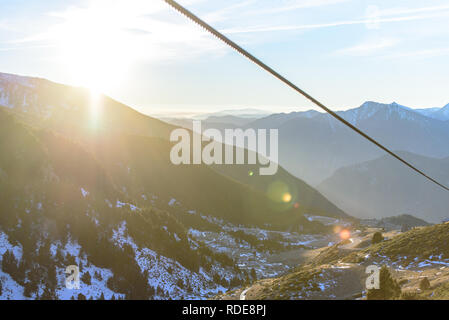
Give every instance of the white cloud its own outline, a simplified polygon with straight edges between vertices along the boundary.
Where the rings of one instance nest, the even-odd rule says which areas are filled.
[[[5,20],[0,20],[0,30],[10,31],[14,31],[14,29],[10,22],[11,21]]]
[[[240,15],[241,12],[240,9],[249,6],[255,3],[256,0],[246,0],[248,1],[239,2],[237,3],[216,11],[211,12],[205,15],[204,16],[204,20],[208,22],[209,23],[220,22],[228,20],[231,16],[235,17],[236,15]]]
[[[295,25],[290,25],[270,26],[238,28],[231,28],[223,30],[222,31],[229,34],[248,33],[266,32],[287,31],[303,30],[312,29],[336,27],[343,26],[367,24],[372,24],[374,19],[370,18],[368,19],[364,18],[363,19],[345,20],[327,23]],[[411,15],[407,16],[387,17],[382,18],[382,15],[374,21],[376,23],[404,22],[409,21],[431,19],[436,18],[449,17],[449,10],[439,10],[435,13],[431,14]]]
[[[72,50],[79,51],[80,47],[88,47],[91,52],[99,51],[103,52],[118,53],[123,57],[135,59],[165,60],[175,58],[181,58],[191,57],[206,52],[223,52],[223,46],[197,26],[186,20],[177,13],[168,11],[168,6],[163,1],[133,0],[117,0],[113,2],[109,0],[97,0],[87,7],[69,7],[65,10],[57,12],[50,12],[46,15],[62,20],[47,29],[20,39],[10,41],[11,44],[33,43],[38,44],[51,44],[55,46],[61,46],[66,52],[67,46]],[[153,14],[168,15],[176,18],[176,22],[154,18]],[[190,0],[183,3],[194,4],[199,3],[205,0]]]
[[[373,39],[369,40],[351,47],[345,48],[337,51],[336,54],[341,55],[362,56],[366,56],[380,51],[387,48],[392,47],[399,43],[398,39],[386,38],[379,39]]]
[[[413,14],[427,12],[431,12],[449,10],[449,5],[443,5],[439,6],[424,7],[418,8],[392,8],[380,10],[379,12],[381,16],[389,16],[396,15]]]
[[[449,55],[449,48],[435,48],[433,49],[426,49],[415,51],[401,52],[382,56],[383,59],[394,59],[413,58],[422,59],[433,58],[433,57]]]
[[[36,49],[47,48],[56,47],[53,45],[32,45],[28,46],[16,46],[0,47],[0,51],[4,52],[9,51],[16,51],[21,50]]]
[[[35,33],[18,40],[10,41],[9,46],[4,50],[23,50],[35,48],[39,46],[54,46],[50,53],[44,58],[61,67],[68,76],[68,82],[91,88],[97,91],[111,91],[121,86],[121,80],[133,66],[143,63],[182,61],[188,59],[193,59],[206,54],[210,56],[219,56],[226,52],[225,46],[195,24],[191,23],[179,14],[168,10],[168,6],[161,1],[145,0],[98,0],[90,2],[87,6],[71,6],[62,11],[46,13],[54,19],[49,19],[52,23]],[[164,19],[168,15],[177,19]],[[198,0],[193,1],[198,4]]]
[[[337,4],[351,1],[353,0],[297,0],[295,1],[284,1],[283,5],[279,5],[279,2],[276,1],[274,6],[270,8],[255,10],[253,14],[262,14],[266,13],[268,14],[284,12],[308,8],[325,6]]]

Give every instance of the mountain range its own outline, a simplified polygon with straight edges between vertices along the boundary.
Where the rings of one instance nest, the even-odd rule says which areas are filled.
[[[168,160],[172,144],[168,139],[170,132],[180,124],[189,127],[189,121],[168,123],[145,115],[106,96],[94,94],[88,90],[58,84],[47,80],[0,73],[0,298],[86,299],[124,299],[205,298],[254,280],[257,273],[246,264],[236,263],[240,258],[224,247],[243,242],[258,248],[254,254],[258,256],[265,250],[281,250],[308,242],[293,239],[319,234],[324,236],[333,230],[333,226],[319,222],[331,218],[334,223],[358,222],[353,217],[377,219],[407,213],[433,223],[447,218],[448,198],[446,193],[371,145],[326,114],[314,111],[241,117],[237,114],[211,114],[203,123],[205,128],[274,128],[279,130],[280,168],[275,176],[258,176],[258,165],[175,166]],[[369,134],[442,183],[449,184],[449,122],[446,117],[448,107],[416,110],[395,103],[385,104],[367,102],[358,108],[338,112],[343,117]],[[81,267],[83,290],[75,294],[64,287],[64,269],[70,263]],[[281,198],[286,192],[291,196],[286,202]],[[272,268],[269,263],[259,268]],[[293,237],[289,245],[286,237]]]
[[[202,236],[216,231],[220,237],[230,237],[229,246],[243,238],[258,246],[263,242],[265,248],[284,248],[285,239],[281,237],[259,239],[238,229],[253,228],[267,233],[282,230],[297,234],[329,233],[330,227],[307,218],[312,214],[343,219],[354,220],[310,186],[281,168],[276,175],[254,182],[248,172],[258,170],[258,166],[217,168],[205,165],[177,166],[171,163],[169,157],[172,144],[168,139],[171,131],[176,127],[142,114],[106,96],[93,94],[89,90],[57,84],[47,80],[0,73],[0,298],[17,299],[124,298],[133,299],[204,298],[240,285],[252,276],[248,267],[241,269],[234,258],[213,242],[204,242]],[[79,265],[84,289],[74,292],[64,287],[66,265]],[[283,184],[279,190],[291,193],[291,200],[283,201],[279,192],[272,196],[266,192],[279,186],[279,180]]]
[[[448,104],[442,108],[419,109],[417,111],[426,116],[437,119],[445,121],[449,120],[449,104]]]
[[[351,215],[362,218],[379,218],[387,216],[408,213],[436,222],[447,216],[447,196],[428,184],[424,178],[417,176],[409,169],[403,168],[381,150],[327,114],[312,110],[302,112],[280,113],[257,119],[243,126],[243,128],[266,129],[279,129],[279,162],[288,172],[310,184]],[[368,101],[357,108],[336,112],[342,117],[392,150],[401,153],[406,160],[423,166],[431,176],[447,184],[446,177],[449,167],[444,167],[449,153],[449,104],[441,108],[414,109],[395,103],[385,104]],[[214,127],[219,129],[239,127],[238,123],[218,123],[207,119],[202,123],[205,128]],[[384,186],[395,186],[394,190]],[[386,195],[386,190],[390,190],[390,195]]]
[[[440,222],[449,218],[449,197],[446,191],[432,183],[403,165],[389,154],[377,159],[341,168],[318,186],[319,190],[336,204],[348,212],[355,213],[357,217],[369,218],[374,217],[379,218],[406,213],[433,222]],[[445,185],[449,185],[449,157],[441,159],[430,158],[406,152],[400,152],[399,155],[407,159],[416,166]]]
[[[78,140],[101,161],[103,166],[111,170],[113,176],[131,176],[134,171],[138,177],[135,181],[127,181],[136,189],[136,183],[143,184],[148,188],[156,188],[186,204],[193,205],[195,209],[206,211],[212,210],[216,215],[225,214],[230,218],[232,214],[243,221],[247,215],[254,215],[245,222],[266,223],[274,213],[266,210],[272,206],[264,202],[268,199],[263,193],[238,183],[218,173],[209,166],[176,166],[171,163],[169,157],[172,144],[168,141],[171,132],[175,127],[137,112],[130,108],[105,96],[93,97],[88,90],[56,84],[46,80],[21,77],[12,75],[0,75],[1,98],[6,107],[20,120],[33,127],[49,129],[72,139]],[[321,196],[311,207],[320,209],[321,204],[325,210],[330,209],[330,214],[343,215],[344,213],[335,206],[330,208],[326,199]],[[304,183],[304,188],[300,190],[300,194],[317,193]],[[302,207],[301,212],[313,210],[307,207]],[[279,224],[279,214],[275,213],[275,221]],[[293,214],[286,213],[284,218],[289,219]],[[214,185],[215,189],[203,187],[208,185]],[[220,192],[221,188],[230,188],[225,192]],[[278,180],[276,175],[271,177],[272,181]],[[133,169],[131,164],[139,167]],[[119,173],[117,167],[124,171]],[[292,226],[285,223],[283,227]]]
[[[449,223],[415,227],[407,231],[401,232],[397,230],[386,233],[386,237],[373,244],[374,233],[372,228],[366,228],[357,231],[356,235],[350,240],[343,241],[315,251],[302,263],[296,268],[285,274],[275,277],[260,279],[239,289],[215,296],[217,299],[232,300],[375,300],[447,300],[449,296],[449,287],[447,266],[449,265],[449,248],[447,244],[449,232]],[[380,274],[379,288],[367,289],[366,284],[367,278],[366,269],[379,266]],[[429,285],[422,285],[425,281]]]
[[[313,185],[317,185],[338,169],[342,167],[377,158],[383,155],[383,151],[379,149],[327,114],[311,112],[289,114],[283,117],[282,121],[275,115],[250,123],[246,127],[265,128],[275,128],[279,129],[280,153],[280,162],[289,172]],[[367,102],[358,108],[337,112],[345,119],[383,144],[394,150],[401,150],[432,157],[444,157],[449,156],[449,127],[446,121],[427,117],[408,108],[403,107],[395,103],[385,104]],[[276,118],[271,122],[269,118]]]

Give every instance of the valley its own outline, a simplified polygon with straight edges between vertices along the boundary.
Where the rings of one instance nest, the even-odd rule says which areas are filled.
[[[371,265],[382,266],[387,266],[391,276],[400,288],[400,293],[389,298],[394,299],[415,299],[419,300],[442,299],[447,299],[449,295],[449,257],[447,253],[447,246],[440,241],[447,236],[447,223],[433,226],[417,227],[407,232],[391,231],[384,234],[385,238],[382,242],[375,244],[365,243],[372,238],[373,233],[382,229],[364,228],[365,231],[357,233],[348,244],[344,241],[332,246],[319,249],[295,269],[284,275],[260,280],[247,286],[216,296],[215,299],[234,300],[241,300],[280,299],[284,300],[309,299],[323,300],[330,299],[346,300],[357,299],[367,299],[367,293],[365,282],[367,278],[366,267]],[[423,287],[423,279],[429,280],[430,285]]]
[[[105,96],[99,99],[103,116],[92,126],[89,110],[89,93],[84,90],[52,83],[47,80],[0,74],[1,100],[5,107],[0,107],[0,263],[0,299],[353,299],[364,298],[365,267],[371,263],[388,265],[406,293],[421,296],[425,293],[415,291],[421,273],[427,274],[435,288],[434,297],[444,296],[446,258],[442,247],[427,251],[416,245],[417,250],[407,255],[402,247],[391,251],[403,254],[397,261],[382,253],[385,248],[369,244],[375,230],[384,232],[385,245],[404,241],[398,239],[423,228],[436,228],[420,218],[433,222],[444,217],[445,204],[435,196],[432,207],[414,205],[401,212],[391,207],[380,207],[369,199],[364,200],[366,207],[350,207],[344,200],[346,194],[363,196],[363,183],[354,178],[352,191],[340,187],[338,180],[330,190],[339,189],[338,197],[322,185],[316,188],[292,174],[281,165],[274,176],[257,175],[259,164],[178,166],[171,163],[169,133],[176,127],[139,113]],[[69,264],[80,267],[81,285],[79,291],[65,288],[65,269]],[[446,172],[446,161],[406,154],[439,176]],[[275,117],[275,125],[263,125],[278,127],[286,121],[322,121],[320,113],[295,114],[292,120],[288,115]],[[378,159],[360,169],[340,169],[335,172],[376,172]],[[427,194],[418,192],[425,184],[410,194],[417,200]],[[266,119],[260,117],[241,124],[259,123],[261,127]],[[389,106],[376,106],[380,111],[374,110],[368,114],[377,114]],[[419,185],[421,181],[411,179],[408,185]],[[434,214],[438,204],[442,210],[438,217]],[[403,202],[388,201],[399,208]],[[397,175],[407,175],[398,168]],[[227,117],[228,124],[237,118]],[[423,251],[427,256],[416,256]],[[373,106],[365,105],[361,111]],[[342,179],[349,181],[344,173]]]
[[[241,125],[243,128],[266,129],[277,129],[279,133],[279,164],[291,175],[297,177],[315,189],[349,215],[361,219],[385,217],[408,214],[436,223],[447,220],[448,197],[445,192],[411,171],[395,159],[373,145],[327,114],[313,110],[287,113],[275,113]],[[357,107],[336,113],[343,118],[395,152],[412,164],[420,168],[430,176],[438,178],[444,184],[449,184],[448,172],[449,140],[449,122],[446,116],[449,109],[449,104],[441,108],[415,109],[393,102],[389,104],[368,101]],[[238,126],[240,122],[230,123],[231,119],[223,115],[218,115],[202,121],[203,127],[215,127],[223,131],[226,125]],[[188,126],[192,119],[183,119],[183,125]]]
[[[280,168],[279,174],[263,178],[265,187],[276,186],[278,179],[286,182],[269,197],[247,181],[230,178],[235,174],[229,167],[227,175],[207,166],[175,166],[169,162],[170,144],[168,137],[172,127],[135,111],[106,97],[99,99],[104,114],[93,127],[89,125],[89,93],[84,90],[55,84],[45,80],[0,74],[0,84],[4,106],[0,108],[0,206],[1,256],[1,298],[7,299],[205,299],[261,277],[283,274],[297,263],[302,250],[327,237],[330,227],[306,216],[320,214],[333,220],[352,219],[313,189]],[[80,267],[81,289],[72,291],[65,288],[65,269],[69,264]],[[282,196],[287,192],[292,195],[292,201],[284,202]],[[259,258],[265,262],[263,268],[256,263]],[[293,200],[302,202],[300,206],[294,206]],[[248,168],[240,168],[247,177]]]
[[[66,0],[0,0],[0,302],[19,300],[45,307],[37,301],[104,300],[142,301],[142,314],[170,319],[280,318],[281,313],[302,317],[310,306],[312,312],[331,311],[334,317],[386,312],[375,300],[449,300],[449,111],[447,77],[449,70],[449,5],[446,1],[252,0]],[[95,303],[127,318],[131,310],[120,303]],[[398,318],[414,309],[399,302]],[[12,304],[12,314],[23,311]]]

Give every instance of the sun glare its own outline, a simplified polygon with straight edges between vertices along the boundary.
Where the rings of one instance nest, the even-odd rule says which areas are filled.
[[[90,124],[90,128],[95,130],[99,128],[99,123],[101,120],[101,115],[103,111],[103,104],[102,97],[101,93],[97,91],[94,89],[90,89],[90,118],[89,116],[90,121],[89,126]]]
[[[341,231],[340,234],[341,239],[344,240],[350,239],[351,235],[350,231],[346,229],[345,229]]]
[[[72,8],[63,13],[53,14],[57,17],[64,19],[64,23],[58,25],[56,32],[60,50],[60,58],[63,65],[67,67],[73,82],[77,84],[91,89],[97,92],[102,92],[113,89],[122,84],[121,81],[126,71],[136,59],[148,49],[144,31],[137,25],[139,22],[138,15],[151,12],[151,0],[144,3],[140,1],[132,1],[132,3],[121,1],[93,1],[88,8]]]
[[[110,88],[115,80],[111,73],[113,69],[118,69],[122,64],[128,60],[125,53],[117,43],[118,38],[114,36],[114,32],[112,17],[105,14],[96,9],[91,9],[68,19],[62,31],[61,45],[62,53],[62,58],[75,82],[92,89],[96,91],[102,91]],[[119,70],[116,70],[119,77]]]
[[[287,203],[291,201],[292,197],[290,193],[285,193],[282,197],[283,202],[286,202]]]

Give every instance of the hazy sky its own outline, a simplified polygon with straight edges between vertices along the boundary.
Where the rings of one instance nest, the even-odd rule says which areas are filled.
[[[309,109],[311,104],[298,96],[196,26],[159,0],[0,0],[0,71],[47,78],[58,82],[91,87],[147,113],[166,111],[208,111],[221,109],[255,107],[276,112]],[[365,101],[395,102],[412,107],[441,107],[449,102],[449,2],[445,0],[238,0],[178,0],[181,3],[332,108],[345,109],[358,106]]]

